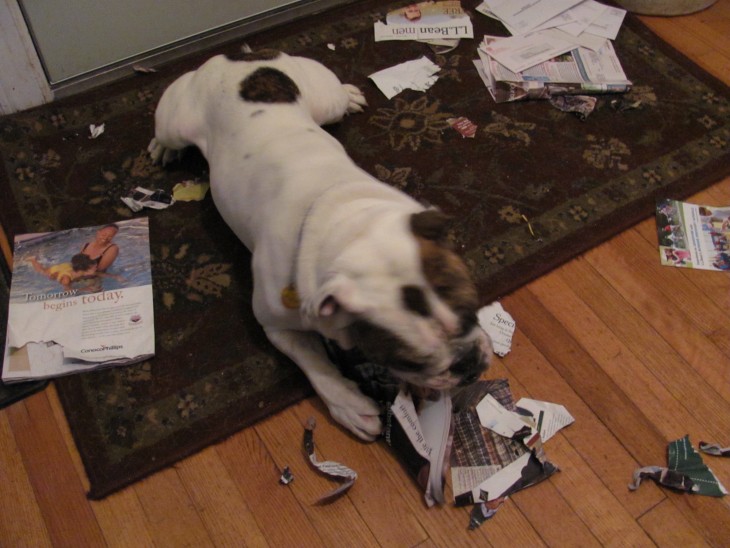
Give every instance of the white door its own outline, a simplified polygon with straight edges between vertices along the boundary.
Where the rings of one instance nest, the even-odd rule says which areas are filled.
[[[21,6],[50,83],[52,87],[69,80],[163,48],[168,48],[185,41],[261,15],[266,12],[297,3],[297,0],[215,0],[207,2],[196,0],[18,0]]]
[[[207,2],[196,0],[0,0],[0,47],[12,55],[0,55],[0,113],[8,113],[79,92],[114,80],[129,74],[134,63],[153,65],[208,47],[232,40],[355,0],[214,0]]]

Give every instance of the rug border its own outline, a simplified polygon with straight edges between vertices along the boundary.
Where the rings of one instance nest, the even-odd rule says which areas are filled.
[[[157,443],[154,447],[143,450],[135,455],[135,460],[144,461],[143,465],[131,463],[124,458],[114,470],[101,470],[96,467],[92,451],[79,451],[90,486],[86,496],[91,500],[100,500],[203,450],[222,442],[246,428],[253,426],[262,420],[305,399],[315,393],[308,383],[304,385],[295,383],[292,390],[287,391],[290,396],[260,408],[244,419],[235,419],[242,426],[234,431],[224,433],[211,429],[209,435],[200,437],[199,442],[182,450],[177,449],[176,444]],[[66,414],[66,408],[76,407],[77,411],[72,412],[78,424],[92,421],[91,414],[79,411],[78,401],[70,402],[68,396],[56,387],[56,391]],[[194,430],[208,430],[207,426],[210,422],[223,421],[235,416],[235,410],[227,409],[219,412],[198,424]],[[78,439],[72,428],[72,436],[79,449],[98,445],[96,436],[88,436],[84,439]],[[165,453],[162,458],[156,454],[161,444]],[[95,430],[86,426],[86,432]],[[149,459],[139,456],[149,454]]]

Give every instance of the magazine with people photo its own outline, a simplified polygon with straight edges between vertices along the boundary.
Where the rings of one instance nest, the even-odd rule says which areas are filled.
[[[60,376],[103,367],[135,363],[154,356],[154,320],[148,218],[139,218],[106,225],[16,236],[2,379],[5,383]]]
[[[693,204],[674,200],[662,200],[657,203],[656,216],[658,241],[661,264],[666,266],[719,271],[730,271],[730,207],[719,207]]]

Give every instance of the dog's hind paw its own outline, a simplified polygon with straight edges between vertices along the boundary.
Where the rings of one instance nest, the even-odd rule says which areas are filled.
[[[147,150],[152,160],[153,164],[160,164],[164,166],[179,159],[181,155],[181,150],[168,148],[159,143],[156,138],[153,138],[147,148]]]
[[[367,107],[367,102],[365,97],[361,90],[355,86],[350,84],[342,84],[349,97],[349,103],[347,109],[347,113],[352,113],[363,112],[364,108]]]

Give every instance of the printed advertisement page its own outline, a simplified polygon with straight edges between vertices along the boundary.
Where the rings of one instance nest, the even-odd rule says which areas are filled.
[[[11,382],[64,375],[104,366],[130,364],[154,356],[154,327],[148,221],[146,217],[106,225],[43,233],[19,235],[15,240],[14,265],[10,299],[7,338],[2,378],[3,382]]]

